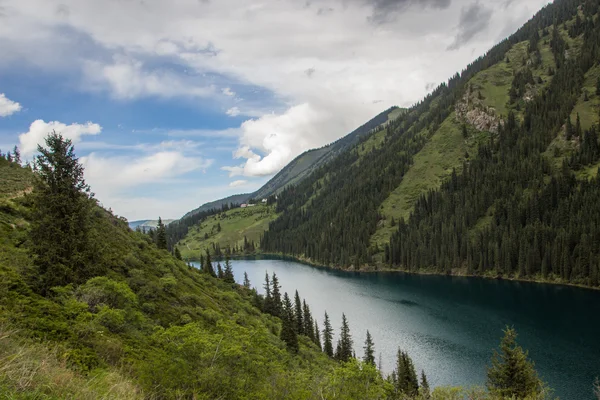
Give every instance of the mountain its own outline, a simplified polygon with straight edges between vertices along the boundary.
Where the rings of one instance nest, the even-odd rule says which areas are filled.
[[[303,179],[280,189],[275,211],[278,215],[265,232],[260,244],[261,252],[285,254],[321,265],[358,269],[395,269],[433,273],[492,276],[597,286],[600,280],[600,213],[595,199],[600,195],[598,125],[600,102],[600,25],[598,21],[598,1],[561,0],[545,7],[515,33],[435,89],[431,94],[380,128],[374,129],[309,171]],[[284,171],[296,168],[293,161]]]
[[[131,229],[136,229],[137,227],[144,228],[148,229],[149,228],[155,229],[158,225],[158,220],[136,220],[138,221],[134,221],[128,222],[128,224]],[[161,221],[166,225],[167,225],[176,220],[172,219],[168,219]]]

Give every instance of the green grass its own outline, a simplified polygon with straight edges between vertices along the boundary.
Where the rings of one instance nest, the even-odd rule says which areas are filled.
[[[582,128],[584,131],[593,125],[598,124],[600,108],[600,96],[596,94],[596,84],[597,80],[600,76],[600,65],[595,65],[585,74],[585,78],[582,89],[582,92],[571,114],[571,120],[574,126],[575,125],[577,116],[579,113]],[[588,101],[585,101],[585,91],[588,95]]]
[[[388,114],[388,122],[394,120],[399,116],[407,111],[407,109],[405,108],[397,108],[393,110]]]
[[[357,146],[358,154],[361,157],[370,152],[376,149],[381,147],[384,142],[387,130],[383,129],[371,134],[368,140]]]
[[[462,167],[466,151],[472,155],[477,145],[487,134],[470,129],[468,139],[463,138],[460,123],[456,121],[455,115],[453,112],[442,124],[423,148],[415,157],[413,164],[403,178],[400,184],[381,205],[379,211],[385,218],[381,223],[376,232],[371,238],[371,243],[381,246],[389,240],[389,238],[396,228],[390,225],[393,217],[396,222],[401,218],[408,219],[416,201],[420,195],[431,189],[438,188],[444,179],[450,175],[454,167],[459,172]]]
[[[273,221],[277,216],[273,206],[268,206],[260,204],[253,207],[243,208],[237,208],[210,217],[197,226],[190,228],[187,236],[179,242],[178,246],[184,259],[196,259],[208,249],[212,250],[212,243],[218,243],[222,250],[227,246],[243,246],[245,236],[248,241],[254,241],[257,246],[263,232],[268,229],[269,222]],[[217,231],[220,223],[221,230]],[[208,238],[204,237],[208,234]]]
[[[27,192],[31,190],[33,183],[33,177],[31,172],[26,169],[22,168],[15,164],[8,163],[5,159],[0,158],[0,171],[1,176],[0,183],[0,198],[11,198]]]

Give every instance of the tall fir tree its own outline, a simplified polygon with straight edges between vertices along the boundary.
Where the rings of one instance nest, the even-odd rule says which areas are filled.
[[[233,272],[233,270],[229,256],[228,254],[225,259],[225,265],[223,273],[223,277],[224,281],[231,284],[235,284],[235,278]]]
[[[364,352],[363,361],[374,366],[375,366],[375,355],[374,344],[370,333],[367,329],[367,333],[364,348],[363,346]]]
[[[298,292],[296,289],[294,300],[295,311],[296,331],[299,334],[304,334],[304,330],[303,313],[301,300]]]
[[[286,343],[287,348],[291,351],[297,353],[299,349],[298,338],[295,330],[294,315],[293,305],[286,291],[283,298],[282,319],[282,327],[280,336],[282,340]]]
[[[516,342],[517,332],[512,328],[506,327],[503,337],[500,344],[499,351],[495,350],[492,357],[491,364],[487,372],[487,386],[489,391],[494,394],[504,397],[514,397],[520,399],[528,397],[535,398],[541,394],[544,389],[544,385],[539,378],[532,362],[528,360],[528,354]]]
[[[320,336],[320,332],[317,320],[315,317],[314,324],[314,343],[318,346],[319,350],[322,350],[322,346]]]
[[[247,272],[244,272],[243,286],[247,289],[250,289],[251,287],[251,285]]]
[[[159,215],[158,223],[156,231],[156,244],[159,249],[167,249],[167,243],[166,230],[165,226],[162,221],[161,217]]]
[[[270,314],[273,314],[273,300],[272,296],[270,278],[267,271],[266,273],[265,271],[265,282],[263,286],[265,293],[263,305],[263,312]]]
[[[34,257],[35,272],[31,278],[34,289],[46,295],[51,287],[65,285],[71,283],[81,283],[93,276],[103,273],[105,266],[92,262],[93,255],[89,245],[92,200],[89,187],[84,180],[84,170],[75,154],[72,142],[54,131],[45,138],[45,147],[38,145],[39,154],[35,159],[36,174],[40,178],[35,181],[32,197],[34,205],[31,217],[31,227],[29,231]]]
[[[349,361],[353,356],[353,341],[351,336],[350,331],[349,325],[346,317],[344,313],[342,315],[342,323],[340,331],[340,338],[337,345],[335,357],[339,360],[345,362]]]
[[[272,278],[272,312],[274,316],[281,317],[282,313],[282,308],[281,287],[279,283],[278,279],[275,273],[273,273]]]
[[[217,269],[216,273],[218,278],[221,279],[225,278],[224,277],[223,269],[219,261],[217,264]]]
[[[303,316],[304,334],[314,341],[314,336],[313,321],[309,306],[307,304],[305,300],[303,300]]]
[[[414,364],[408,353],[404,352],[400,349],[398,349],[395,374],[396,374],[396,390],[402,394],[413,397],[417,395],[419,389],[418,380],[414,366]]]
[[[207,248],[206,253],[205,260],[205,262],[203,266],[204,272],[210,275],[210,276],[217,277],[216,273],[212,264],[210,253]]]
[[[333,347],[333,329],[329,317],[326,311],[324,317],[323,340],[323,350],[328,356],[333,358],[334,354]]]
[[[423,399],[424,400],[429,400],[431,397],[431,393],[429,384],[426,376],[423,370],[422,369],[421,373],[420,392]]]

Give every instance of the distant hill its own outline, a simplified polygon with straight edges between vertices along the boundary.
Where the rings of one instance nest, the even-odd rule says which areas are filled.
[[[142,228],[156,228],[158,225],[158,220],[136,220],[138,221],[134,221],[128,222],[129,227],[132,229],[136,229],[138,226]],[[171,222],[176,221],[173,219],[167,219],[162,222],[166,225],[170,224]]]

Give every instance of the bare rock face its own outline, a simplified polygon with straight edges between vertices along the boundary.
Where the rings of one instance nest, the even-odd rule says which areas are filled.
[[[458,120],[469,124],[481,131],[488,131],[493,133],[497,133],[501,120],[496,114],[494,107],[485,106],[481,100],[468,89],[465,92],[462,99],[456,103],[455,108],[456,115]]]

